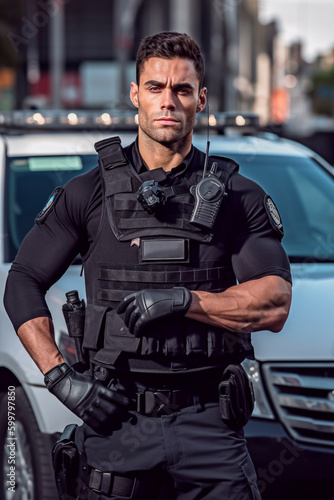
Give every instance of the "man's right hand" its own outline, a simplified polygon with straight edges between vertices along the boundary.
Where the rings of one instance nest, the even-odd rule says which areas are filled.
[[[70,367],[65,363],[61,363],[45,373],[44,381],[49,391],[53,394],[69,409],[89,426],[97,432],[104,433],[108,431],[108,426],[112,428],[112,419],[120,419],[124,418],[129,407],[129,399],[125,396],[104,386],[93,378],[77,372]]]

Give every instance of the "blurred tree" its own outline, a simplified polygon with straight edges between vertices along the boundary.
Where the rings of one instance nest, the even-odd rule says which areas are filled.
[[[311,88],[309,92],[309,96],[312,100],[313,110],[315,114],[319,114],[334,117],[334,65],[323,69],[319,69],[314,72],[311,78]]]

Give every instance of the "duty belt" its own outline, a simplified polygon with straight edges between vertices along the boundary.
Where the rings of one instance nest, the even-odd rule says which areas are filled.
[[[137,392],[135,400],[135,409],[137,412],[146,416],[159,417],[166,415],[195,404],[202,405],[211,402],[218,402],[218,389],[215,383],[213,386],[202,387],[192,391],[184,389],[168,390],[158,390],[154,391],[146,390],[142,392]]]
[[[207,403],[214,402],[219,403],[219,398],[218,387],[224,370],[224,366],[213,369],[209,373],[201,374],[201,379],[196,378],[188,379],[186,388],[183,380],[173,381],[157,381],[157,387],[152,388],[146,376],[146,380],[131,380],[129,374],[117,373],[102,367],[96,366],[94,373],[95,378],[114,390],[119,390],[129,398],[131,402],[129,409],[145,416],[158,417],[175,412],[192,405],[202,406]],[[131,390],[127,386],[130,381]]]

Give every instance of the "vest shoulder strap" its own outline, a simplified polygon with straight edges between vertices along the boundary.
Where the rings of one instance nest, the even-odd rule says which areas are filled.
[[[111,170],[117,167],[125,166],[129,164],[129,163],[124,154],[123,149],[121,146],[121,141],[120,137],[116,136],[99,141],[94,145],[95,149],[99,156],[99,160],[102,167],[107,170]]]

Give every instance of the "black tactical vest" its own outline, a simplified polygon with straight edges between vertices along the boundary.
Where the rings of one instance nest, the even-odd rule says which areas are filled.
[[[205,230],[190,223],[190,218],[194,205],[194,198],[190,191],[191,186],[196,185],[202,177],[203,164],[194,166],[190,163],[186,176],[174,177],[162,187],[167,196],[165,202],[155,213],[148,213],[137,199],[138,190],[143,180],[125,156],[118,137],[98,142],[95,146],[98,153],[104,196],[101,221],[95,243],[84,263],[87,297],[87,302],[84,347],[94,354],[94,363],[108,366],[120,361],[120,354],[147,358],[158,355],[171,359],[200,359],[204,364],[220,364],[223,358],[233,356],[237,362],[247,357],[253,358],[253,350],[249,334],[231,332],[186,318],[170,319],[149,326],[147,334],[141,338],[136,338],[130,333],[116,310],[119,303],[126,295],[144,288],[170,288],[174,286],[184,286],[191,290],[203,290],[211,292],[221,292],[236,283],[227,246],[227,237],[223,242],[220,234],[223,226],[224,205],[223,201],[212,231]],[[214,160],[219,166],[217,175],[225,187],[229,177],[239,166],[232,160],[210,157],[209,168]],[[152,170],[152,177],[159,181],[159,171]]]

